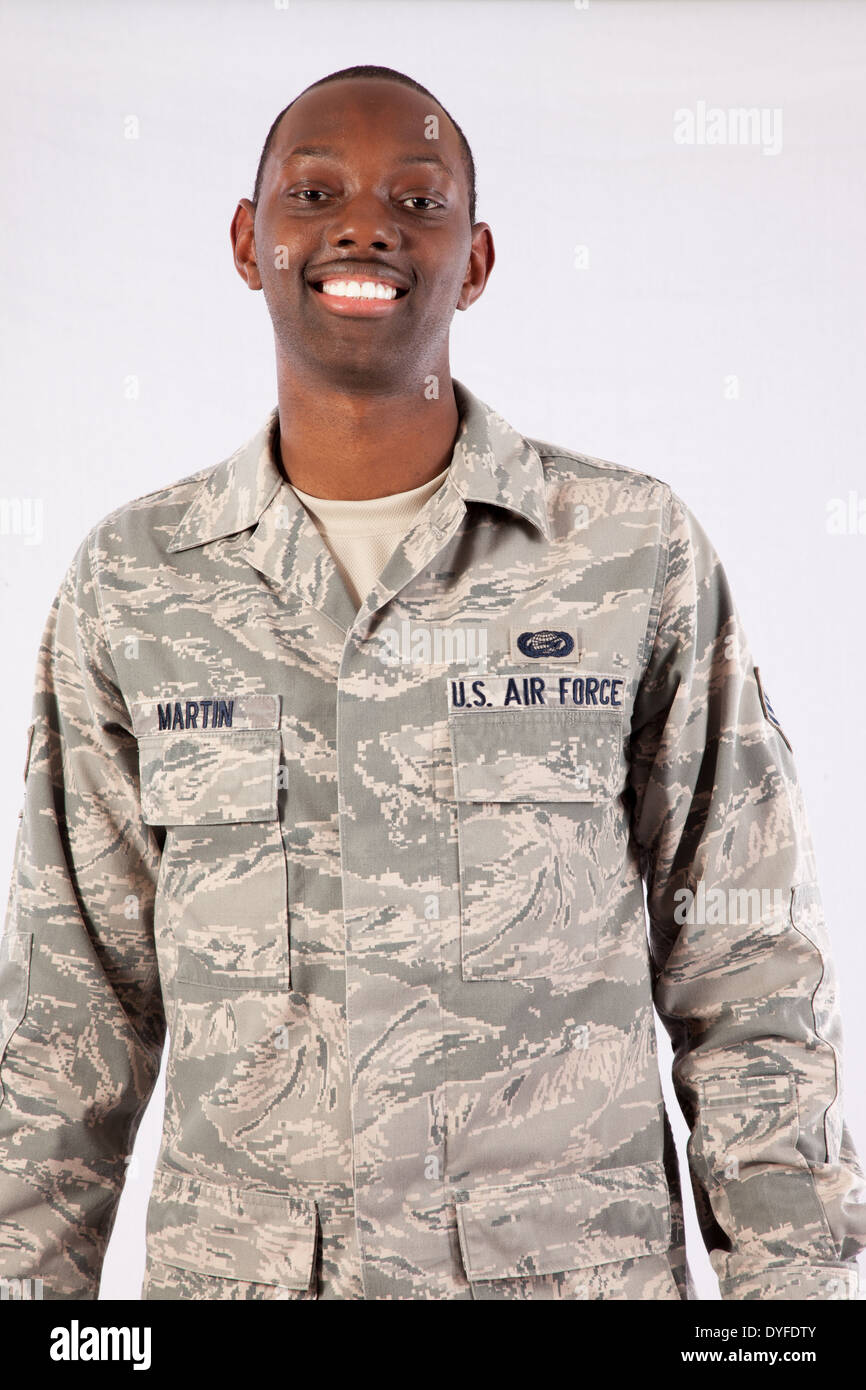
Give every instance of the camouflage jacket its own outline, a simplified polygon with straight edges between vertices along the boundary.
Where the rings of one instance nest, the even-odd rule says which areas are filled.
[[[357,613],[325,544],[275,462],[277,411],[235,455],[111,512],[81,542],[53,604],[41,643],[19,831],[0,963],[0,1276],[43,1279],[45,1298],[93,1299],[132,1144],[169,1035],[164,1125],[148,1212],[145,1299],[683,1299],[693,1293],[685,1259],[680,1177],[659,1078],[653,1006],[674,1042],[673,1085],[689,1129],[688,1163],[701,1229],[724,1299],[856,1298],[858,1253],[866,1244],[866,1183],[842,1111],[839,1001],[810,839],[790,746],[765,695],[718,557],[694,516],[661,480],[520,435],[457,381],[461,425],[446,483],[428,500]]]

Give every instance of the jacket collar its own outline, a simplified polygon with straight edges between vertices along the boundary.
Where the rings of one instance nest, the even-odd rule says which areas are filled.
[[[530,521],[549,541],[551,537],[542,461],[532,444],[455,378],[451,378],[461,419],[447,480],[462,499],[500,506]],[[278,493],[283,491],[300,507],[277,462],[278,407],[274,407],[257,432],[229,457],[208,472],[175,529],[167,548],[171,554],[246,530],[255,525]]]

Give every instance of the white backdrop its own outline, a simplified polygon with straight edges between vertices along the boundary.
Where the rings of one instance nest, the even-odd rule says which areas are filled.
[[[249,294],[232,265],[228,228],[238,197],[250,195],[260,148],[274,115],[310,81],[354,62],[387,63],[428,86],[464,128],[478,165],[478,217],[492,224],[498,259],[483,298],[452,325],[452,373],[523,432],[647,471],[668,481],[700,518],[721,556],[773,705],[792,743],[805,792],[839,976],[847,1058],[846,1115],[866,1159],[866,955],[862,908],[864,745],[852,714],[866,677],[862,616],[866,553],[863,384],[866,107],[866,4],[850,0],[516,0],[436,0],[354,4],[285,0],[0,1],[3,309],[0,565],[4,643],[0,881],[9,884],[37,645],[54,592],[83,534],[113,507],[223,458],[251,434],[276,400],[272,335],[263,296]],[[161,1121],[162,1085],[147,1112],[105,1266],[101,1297],[139,1297],[145,1210]],[[691,1219],[690,1259],[702,1298],[718,1298],[717,1284]],[[684,1164],[685,1129],[670,1088],[667,1036],[659,1034],[663,1080]],[[756,110],[755,125],[738,123],[738,109]]]

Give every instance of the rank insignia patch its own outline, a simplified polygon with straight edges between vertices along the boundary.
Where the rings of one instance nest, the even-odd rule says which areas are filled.
[[[784,732],[763,687],[760,675],[759,669],[757,665],[753,668],[763,713],[768,722],[772,724],[780,735],[791,752],[793,752],[792,746]]]

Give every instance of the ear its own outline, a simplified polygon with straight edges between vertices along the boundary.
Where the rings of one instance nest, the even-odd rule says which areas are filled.
[[[495,260],[495,251],[491,229],[486,222],[477,222],[472,229],[472,242],[467,270],[456,306],[457,309],[466,309],[478,299],[485,287]]]
[[[239,274],[245,281],[251,290],[259,290],[263,288],[257,265],[254,230],[255,214],[256,208],[248,198],[242,198],[239,202],[232,220],[230,231],[235,266]]]

